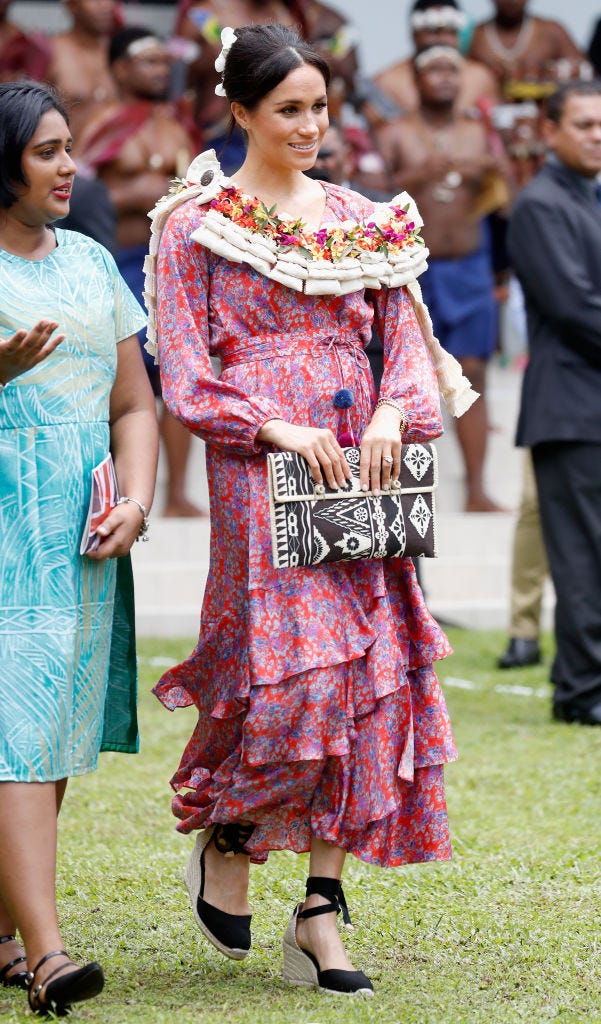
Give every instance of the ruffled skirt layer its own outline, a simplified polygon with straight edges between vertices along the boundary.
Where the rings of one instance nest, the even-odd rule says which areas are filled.
[[[255,862],[265,861],[270,850],[308,851],[313,835],[341,847],[365,861],[389,866],[451,857],[443,783],[443,764],[456,758],[447,710],[432,663],[451,652],[445,637],[426,609],[411,561],[349,562],[278,573],[278,586],[248,588],[248,574],[233,571],[237,536],[229,546],[225,521],[219,529],[223,559],[213,565],[206,591],[199,644],[188,660],[163,675],[154,692],[169,709],[195,704],[200,717],[171,784],[176,792],[172,806],[184,833],[220,822],[251,821],[256,827],[246,846]]]

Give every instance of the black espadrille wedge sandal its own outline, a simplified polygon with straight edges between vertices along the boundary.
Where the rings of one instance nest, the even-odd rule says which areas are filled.
[[[199,928],[208,940],[223,954],[231,959],[242,960],[249,954],[251,946],[251,915],[236,915],[227,913],[213,906],[204,900],[205,869],[204,858],[206,849],[212,841],[218,852],[227,857],[246,852],[244,845],[251,835],[255,825],[233,824],[217,824],[199,833],[193,850],[187,865],[184,878],[189,894],[194,917]]]
[[[350,919],[340,880],[331,878],[314,876],[307,879],[306,895],[318,894],[328,900],[329,904],[302,910],[300,903],[295,909],[283,938],[283,979],[293,985],[314,988],[327,993],[348,996],[352,995],[373,996],[373,986],[370,980],[363,972],[332,969],[322,971],[316,958],[310,953],[299,946],[296,939],[296,921],[327,913],[338,913],[342,911],[345,923],[350,925]]]

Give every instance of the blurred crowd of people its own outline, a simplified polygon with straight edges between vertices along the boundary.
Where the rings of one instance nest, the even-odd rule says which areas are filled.
[[[499,511],[499,505],[484,489],[484,470],[489,426],[486,402],[486,365],[499,343],[499,303],[506,298],[511,265],[505,247],[506,218],[516,193],[542,165],[546,149],[541,130],[545,101],[561,81],[594,78],[601,66],[601,18],[587,53],[581,51],[562,24],[529,14],[526,0],[491,0],[491,18],[474,26],[455,0],[415,0],[409,12],[414,52],[369,79],[362,72],[356,31],[340,9],[314,0],[178,0],[171,37],[164,39],[140,22],[140,6],[111,0],[63,0],[71,25],[54,36],[24,31],[9,20],[10,0],[0,0],[0,81],[26,76],[55,85],[70,113],[79,173],[73,197],[71,225],[99,240],[113,252],[123,275],[138,297],[143,295],[142,267],[149,236],[147,212],[168,189],[173,178],[183,175],[194,152],[214,147],[227,174],[234,173],[243,161],[244,139],[239,131],[230,136],[228,101],[215,94],[215,65],[223,27],[276,22],[297,27],[333,68],[328,105],[332,126],[314,173],[382,200],[407,189],[416,199],[425,222],[424,237],[432,258],[423,285],[439,339],[460,361],[466,374],[483,397],[458,424],[458,437],[464,461],[467,511]],[[164,410],[161,424],[168,474],[165,515],[201,515],[184,491],[190,437]],[[146,363],[156,396],[161,394],[156,368]],[[398,19],[405,16],[404,5],[398,4]]]

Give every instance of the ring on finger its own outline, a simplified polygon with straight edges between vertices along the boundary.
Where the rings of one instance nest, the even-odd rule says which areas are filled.
[[[384,455],[383,457],[382,455],[382,461],[388,463],[388,464],[392,464],[394,460],[392,456],[388,455]]]

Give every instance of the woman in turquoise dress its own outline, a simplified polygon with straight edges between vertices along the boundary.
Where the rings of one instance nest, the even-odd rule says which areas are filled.
[[[145,324],[145,316],[119,275],[111,256],[88,237],[50,226],[67,213],[75,166],[70,156],[71,139],[65,112],[49,90],[30,81],[0,85],[0,666],[0,979],[5,985],[28,986],[30,1007],[39,1014],[67,1012],[70,1004],[97,994],[104,983],[99,963],[76,968],[64,950],[58,924],[54,892],[58,813],[68,778],[94,770],[102,743],[113,626],[118,555],[123,557],[144,528],[153,492],[158,442],[154,402],[141,359],[136,333]],[[121,500],[98,528],[99,547],[87,555],[79,554],[91,493],[92,471],[112,451]],[[25,950],[14,937],[17,928]]]

